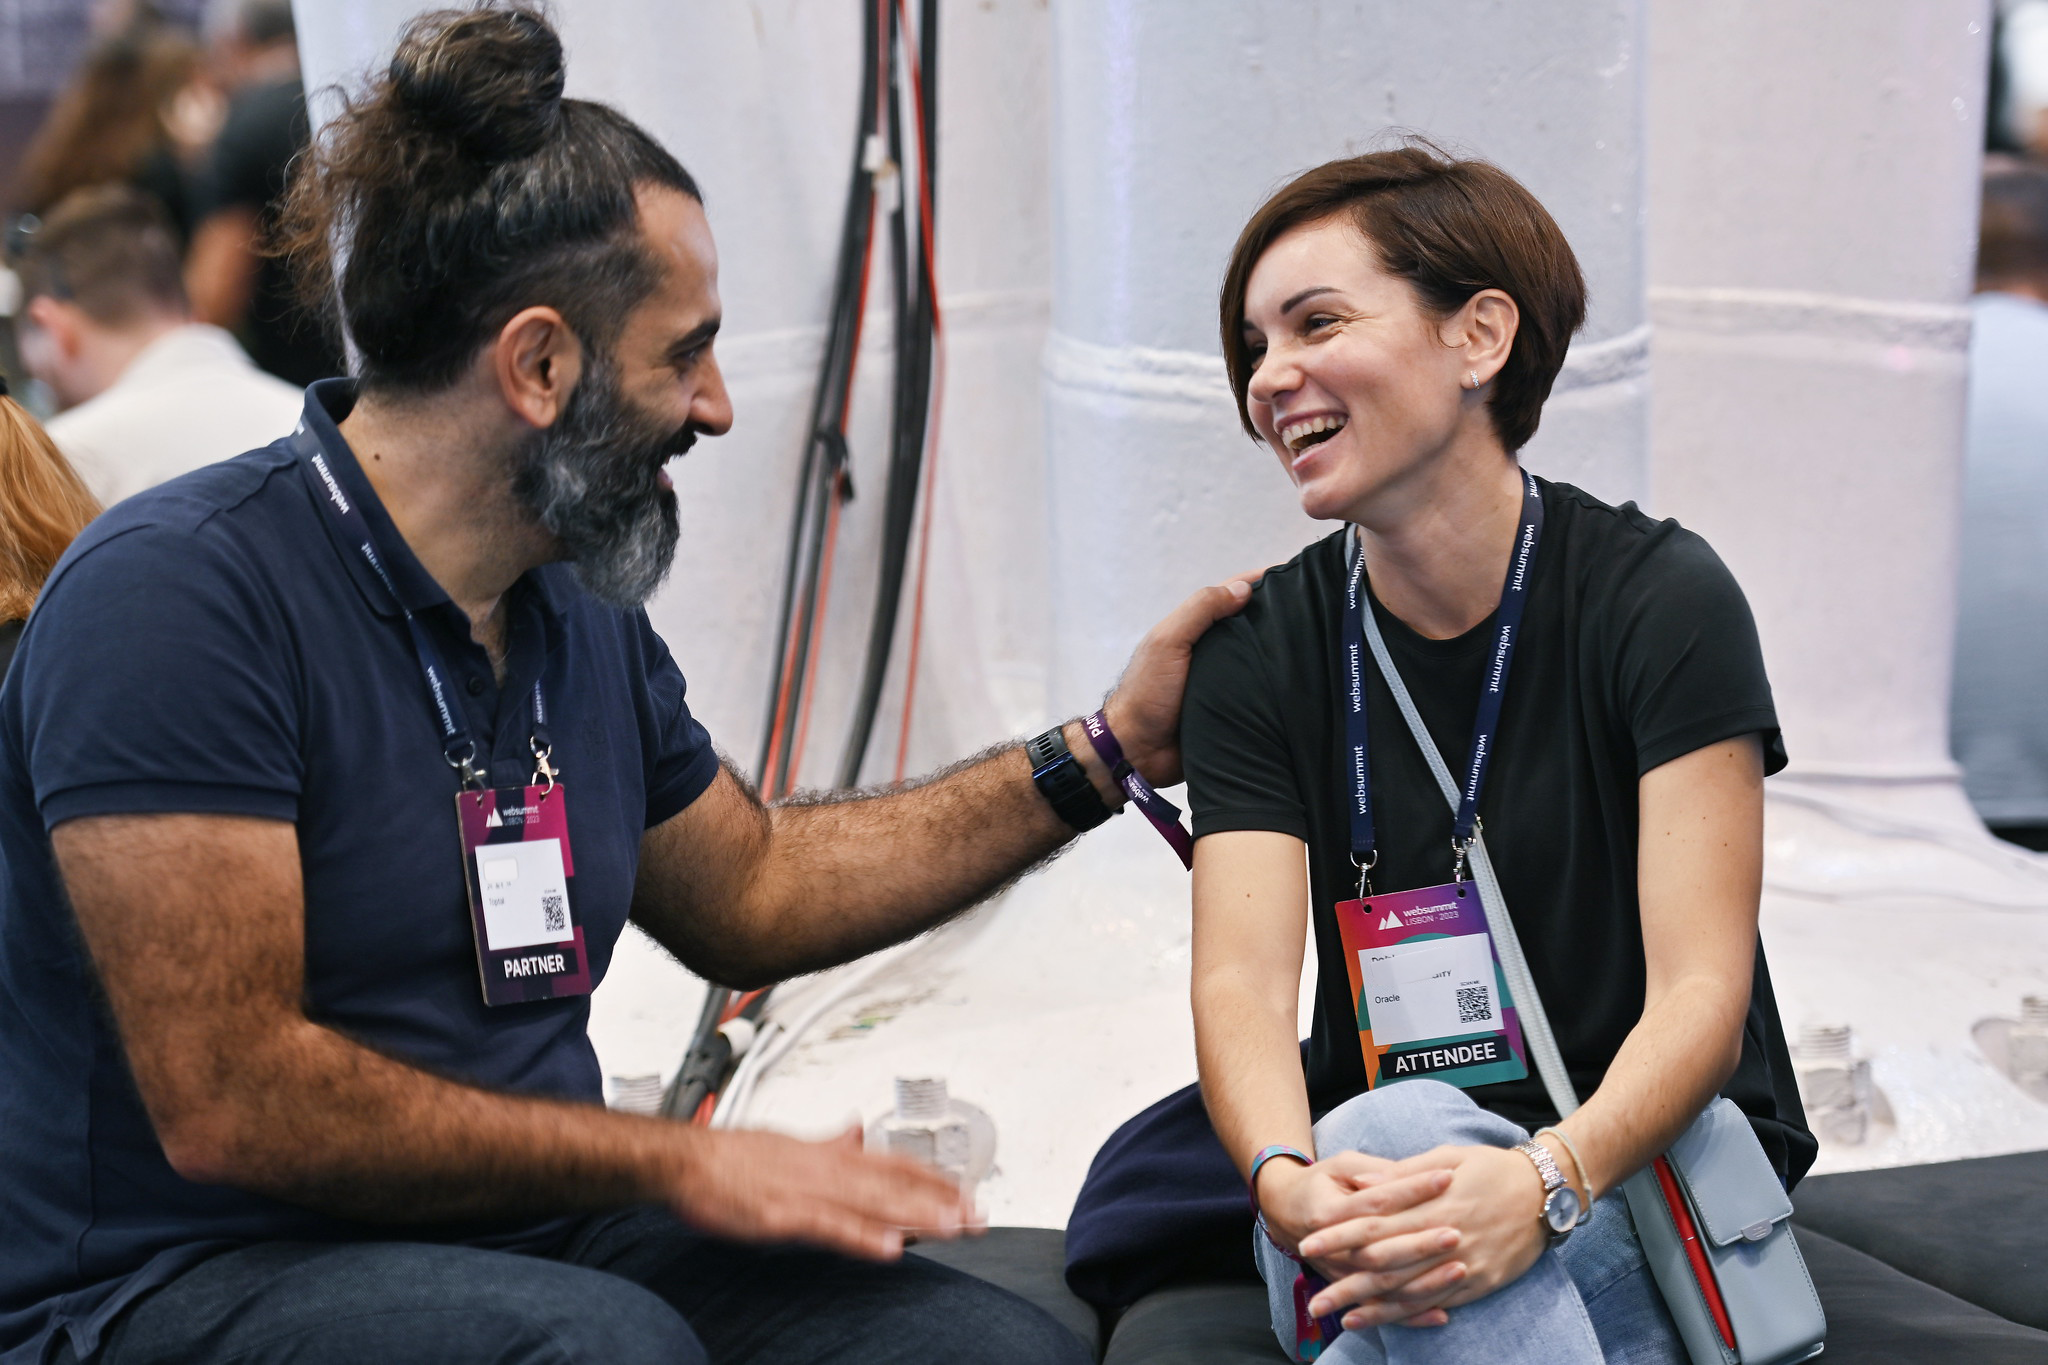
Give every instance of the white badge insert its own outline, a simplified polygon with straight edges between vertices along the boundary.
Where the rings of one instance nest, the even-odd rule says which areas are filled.
[[[550,838],[513,843],[483,844],[474,849],[489,950],[497,951],[573,939],[575,933],[567,909],[567,882],[559,839]]]
[[[1364,991],[1375,1044],[1390,1046],[1498,1030],[1503,1027],[1497,1005],[1489,934],[1482,932],[1363,950],[1359,953]]]

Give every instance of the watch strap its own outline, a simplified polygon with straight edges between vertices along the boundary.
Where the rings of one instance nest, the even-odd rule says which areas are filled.
[[[1531,1139],[1513,1149],[1529,1157],[1544,1183],[1544,1198],[1538,1215],[1551,1247],[1559,1247],[1584,1218],[1587,1211],[1580,1203],[1577,1192],[1563,1175],[1553,1154],[1541,1144]],[[1553,1219],[1552,1205],[1562,1200],[1577,1208],[1568,1225],[1560,1228]]]
[[[1063,726],[1056,726],[1026,741],[1026,748],[1034,783],[1060,819],[1078,832],[1093,830],[1115,814],[1104,801],[1064,739]]]
[[[1571,1137],[1559,1128],[1552,1126],[1538,1128],[1533,1137],[1539,1139],[1547,1134],[1556,1138],[1570,1156],[1580,1183],[1590,1192],[1592,1184],[1588,1170]]]
[[[1567,1183],[1552,1154],[1542,1144],[1529,1140],[1517,1145],[1514,1150],[1527,1156],[1536,1167],[1543,1182],[1545,1196]]]

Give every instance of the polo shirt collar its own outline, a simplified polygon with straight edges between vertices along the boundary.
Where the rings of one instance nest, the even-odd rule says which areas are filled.
[[[357,385],[353,379],[328,379],[309,386],[302,420],[344,495],[361,508],[399,601],[397,605],[357,546],[351,542],[339,520],[329,513],[321,516],[334,549],[367,601],[380,616],[399,617],[399,604],[417,616],[440,606],[456,609],[446,590],[424,569],[393,522],[338,427],[357,401]],[[514,597],[528,597],[541,607],[551,647],[572,590],[561,580],[567,567],[551,565],[528,571],[513,587]],[[309,460],[311,451],[303,447],[297,452],[302,463]]]

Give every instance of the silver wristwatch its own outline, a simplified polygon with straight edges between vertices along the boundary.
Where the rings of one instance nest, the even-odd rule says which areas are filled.
[[[1541,1144],[1531,1140],[1518,1145],[1514,1150],[1526,1155],[1536,1167],[1543,1182],[1545,1195],[1541,1215],[1548,1232],[1552,1248],[1562,1243],[1584,1216],[1585,1210],[1579,1194],[1566,1180],[1549,1150]]]

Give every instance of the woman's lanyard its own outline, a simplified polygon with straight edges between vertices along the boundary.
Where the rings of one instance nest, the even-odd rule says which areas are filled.
[[[481,790],[485,785],[485,770],[475,766],[476,747],[459,705],[448,690],[453,679],[426,627],[402,601],[379,553],[369,523],[358,506],[342,490],[310,430],[302,428],[295,438],[321,485],[314,488],[316,499],[326,505],[376,574],[408,628],[440,728],[446,761],[458,772],[464,790]],[[560,774],[551,765],[551,747],[546,720],[546,706],[540,682],[536,680],[531,697],[532,726],[529,743],[536,765],[534,783],[545,780],[551,790]]]
[[[1478,706],[1468,764],[1453,828],[1454,881],[1463,881],[1466,856],[1478,825],[1478,802],[1493,751],[1510,666],[1528,596],[1530,569],[1543,526],[1544,511],[1540,491],[1532,474],[1522,470],[1524,489],[1521,519],[1497,611],[1495,640]],[[1343,637],[1346,676],[1345,723],[1351,782],[1350,825],[1352,862],[1359,872],[1359,897],[1368,895],[1369,875],[1378,860],[1371,798],[1364,662],[1364,612],[1371,609],[1366,593],[1363,537],[1354,530],[1357,546],[1347,584]]]

